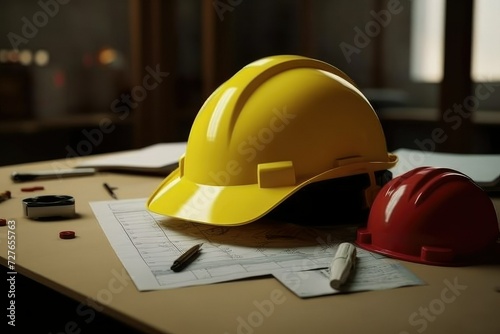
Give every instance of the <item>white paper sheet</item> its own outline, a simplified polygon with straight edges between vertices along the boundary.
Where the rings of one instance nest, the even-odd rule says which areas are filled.
[[[337,290],[330,287],[329,274],[329,269],[312,270],[297,272],[282,271],[273,273],[276,278],[298,296],[304,298],[343,293],[396,288],[406,286],[423,285],[425,283],[397,261],[363,250],[358,247],[356,264],[346,283]]]
[[[297,272],[328,267],[339,243],[354,240],[356,227],[316,228],[263,220],[242,226],[224,227],[186,222],[154,214],[146,209],[146,199],[90,202],[91,207],[110,243],[137,287],[141,291],[173,288],[212,283],[265,275],[283,271]],[[170,268],[175,259],[188,248],[200,242],[204,243],[199,256],[186,268],[180,272],[173,272]]]
[[[343,231],[318,229],[283,223],[279,224],[275,222],[267,225],[265,221],[234,227],[223,227],[186,222],[154,214],[146,209],[146,199],[90,202],[93,211],[112,246],[139,290],[149,290],[173,288],[194,285],[213,283],[256,276],[268,275],[275,271],[284,269],[303,270],[325,267],[334,254],[334,245],[347,237],[341,233],[354,235],[355,230]],[[180,273],[173,272],[170,267],[175,259],[188,248],[200,242],[204,243],[198,258]]]
[[[444,167],[453,169],[461,172],[473,179],[479,185],[485,189],[494,189],[499,187],[500,179],[500,154],[458,154],[452,153],[430,152],[401,148],[392,152],[398,156],[399,161],[395,167],[391,169],[394,177],[398,176],[417,167],[426,166]]]
[[[186,146],[186,142],[175,142],[171,143],[160,143],[135,150],[130,150],[114,153],[111,155],[107,155],[86,160],[77,165],[78,168],[87,167],[96,168],[102,170],[124,170],[142,172],[170,172],[172,166],[178,164],[178,160],[185,151]]]

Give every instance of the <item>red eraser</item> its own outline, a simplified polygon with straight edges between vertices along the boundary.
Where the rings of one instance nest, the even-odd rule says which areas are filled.
[[[75,238],[75,232],[73,231],[62,231],[59,233],[59,237],[62,239],[71,239]]]

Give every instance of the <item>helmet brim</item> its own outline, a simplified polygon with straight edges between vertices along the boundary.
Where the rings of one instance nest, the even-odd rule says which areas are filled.
[[[306,180],[302,180],[291,186],[264,188],[256,184],[224,186],[199,184],[182,175],[179,167],[168,176],[164,180],[150,197],[147,202],[147,208],[152,212],[189,221],[214,225],[236,226],[252,222],[264,216],[294,193],[310,183],[352,175],[365,173],[392,168],[397,162],[397,156],[389,153],[385,162],[373,162],[353,164],[332,169]]]
[[[262,189],[256,184],[233,186],[229,187],[197,184],[186,178],[181,176],[180,169],[175,169],[163,182],[155,193],[148,199],[147,207],[150,211],[160,214],[194,222],[217,225],[234,226],[246,224],[254,221],[263,216],[300,187],[294,186]],[[163,195],[168,191],[168,196]]]

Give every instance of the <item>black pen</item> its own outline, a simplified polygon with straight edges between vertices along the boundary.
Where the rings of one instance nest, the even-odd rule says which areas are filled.
[[[115,199],[117,199],[117,197],[113,190],[115,189],[111,187],[106,183],[103,183],[103,185],[109,194]]]
[[[192,247],[175,260],[171,268],[174,272],[176,272],[180,271],[195,259],[195,255],[197,255],[203,243],[201,243]]]
[[[92,175],[96,173],[96,170],[93,168],[76,168],[72,169],[58,169],[37,171],[27,172],[12,172],[11,177],[12,181],[16,182],[20,182],[36,180],[43,179],[60,178],[74,176],[79,176]]]

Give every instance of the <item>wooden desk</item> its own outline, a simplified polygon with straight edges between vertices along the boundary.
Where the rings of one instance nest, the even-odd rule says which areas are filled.
[[[500,265],[492,265],[452,268],[429,266],[403,262],[428,285],[306,299],[300,299],[271,277],[162,291],[139,292],[124,269],[91,211],[89,201],[112,199],[101,184],[105,181],[116,188],[119,199],[147,197],[163,178],[157,177],[104,173],[90,176],[15,184],[10,181],[11,172],[53,168],[51,161],[0,168],[0,190],[11,190],[13,198],[0,203],[0,216],[15,221],[16,243],[15,251],[17,272],[75,300],[74,312],[70,310],[66,328],[54,328],[54,332],[85,333],[93,311],[88,305],[140,331],[154,333],[340,333],[500,333]],[[45,222],[33,221],[23,217],[21,202],[23,198],[49,194],[67,194],[75,197],[78,219]],[[8,227],[0,227],[1,264],[7,266],[7,235]],[[20,192],[21,187],[43,184],[45,191],[33,193]],[[58,237],[61,230],[75,230],[77,239],[63,240]],[[500,201],[495,199],[495,206],[500,209]],[[47,300],[47,307],[57,307]]]

